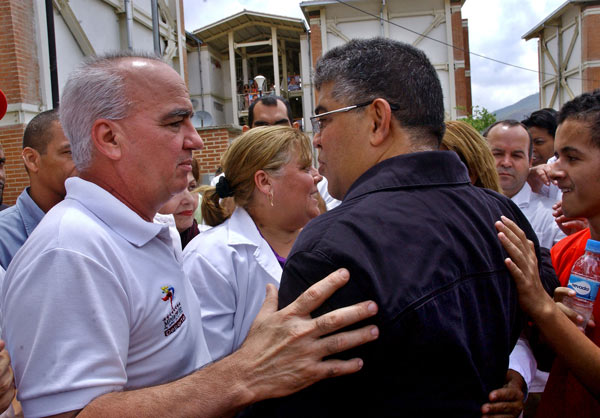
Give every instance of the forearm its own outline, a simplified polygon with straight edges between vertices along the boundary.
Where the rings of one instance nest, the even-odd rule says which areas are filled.
[[[559,308],[553,302],[544,304],[544,308],[534,318],[547,342],[562,359],[573,374],[596,398],[600,397],[600,355],[600,347],[597,346],[577,328]]]
[[[87,417],[121,416],[150,417],[158,416],[181,417],[200,417],[204,418],[232,416],[250,403],[253,395],[247,388],[247,377],[234,355],[230,356],[176,381],[162,385],[136,390],[110,393],[99,397],[86,406],[78,416]]]

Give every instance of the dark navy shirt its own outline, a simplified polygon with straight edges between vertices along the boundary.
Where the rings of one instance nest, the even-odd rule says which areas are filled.
[[[338,268],[345,267],[350,271],[350,282],[333,295],[313,316],[368,299],[376,300],[380,312],[367,323],[375,323],[380,329],[379,340],[335,356],[344,359],[358,357],[364,359],[364,368],[356,374],[324,380],[294,395],[257,404],[245,413],[256,416],[305,417],[359,416],[386,417],[398,416],[413,417],[431,416],[480,417],[480,406],[487,401],[490,391],[503,386],[508,365],[508,357],[523,326],[515,286],[503,261],[506,255],[498,239],[494,224],[503,214],[516,221],[536,243],[535,234],[517,206],[500,194],[472,186],[465,167],[454,152],[436,151],[401,155],[381,162],[367,171],[353,184],[339,207],[316,218],[302,231],[290,254],[283,273],[280,291],[280,307],[286,306],[310,286]]]

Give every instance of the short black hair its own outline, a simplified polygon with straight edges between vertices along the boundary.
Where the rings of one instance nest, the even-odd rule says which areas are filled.
[[[525,130],[528,136],[529,141],[528,152],[528,156],[531,160],[533,153],[533,141],[530,133],[527,127],[523,123],[518,121],[514,119],[508,119],[504,120],[498,121],[491,125],[483,132],[482,136],[487,139],[488,134],[494,127],[498,125],[510,127],[520,126]]]
[[[562,124],[565,120],[572,119],[583,121],[587,123],[588,125],[593,146],[600,148],[600,89],[597,89],[590,93],[584,93],[570,101],[564,104],[559,112],[558,119],[558,125]]]
[[[37,151],[41,154],[45,154],[48,144],[52,141],[53,137],[50,130],[52,123],[59,122],[59,114],[58,109],[52,109],[40,113],[31,120],[24,131],[23,140],[23,148],[29,147]]]
[[[266,106],[277,106],[277,101],[281,102],[286,106],[288,119],[291,127],[293,120],[291,105],[288,100],[280,96],[269,95],[261,97],[252,103],[249,108],[248,113],[248,125],[251,129],[253,127],[254,119],[253,111],[256,104],[260,103]]]
[[[411,139],[434,149],[438,148],[445,130],[444,117],[444,102],[442,88],[437,73],[424,52],[408,44],[385,38],[378,37],[370,39],[354,39],[341,46],[332,49],[318,60],[315,72],[315,86],[319,91],[325,83],[333,83],[333,98],[346,105],[351,105],[381,98],[398,107],[392,113],[401,125],[410,132]]]
[[[558,124],[557,121],[558,113],[555,109],[549,108],[543,108],[532,113],[525,119],[521,122],[527,127],[534,127],[544,129],[554,138]]]

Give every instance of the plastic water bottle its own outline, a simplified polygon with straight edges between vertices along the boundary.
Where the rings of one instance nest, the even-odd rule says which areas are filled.
[[[585,329],[593,310],[594,303],[600,287],[600,241],[589,239],[586,245],[585,253],[574,263],[567,287],[573,289],[576,293],[575,297],[571,297],[564,299],[563,303],[581,315],[584,319],[582,326]]]

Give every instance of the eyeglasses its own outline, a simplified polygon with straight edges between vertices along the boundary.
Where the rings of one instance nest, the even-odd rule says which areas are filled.
[[[313,134],[317,134],[321,132],[323,122],[321,118],[328,115],[347,112],[353,110],[370,105],[375,99],[362,103],[345,107],[338,109],[326,112],[310,117],[310,119],[312,126]],[[390,107],[393,111],[397,110],[401,107],[395,104],[389,103]]]

